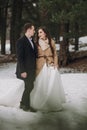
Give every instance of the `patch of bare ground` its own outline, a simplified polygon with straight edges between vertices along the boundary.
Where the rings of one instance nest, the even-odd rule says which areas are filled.
[[[67,70],[69,68],[74,69],[80,72],[87,73],[87,57],[83,57],[85,58],[81,58],[74,60],[66,66]]]
[[[69,71],[72,72],[71,70],[73,69],[73,72],[82,72],[82,73],[87,73],[87,56],[84,57],[83,58],[78,58],[71,61],[71,63],[69,63],[67,66],[63,67],[69,70],[67,70],[68,73]],[[10,54],[10,55],[7,54],[7,55],[2,55],[0,56],[0,66],[2,66],[4,63],[16,62],[18,60],[16,59],[16,55],[15,54]],[[66,72],[65,69],[64,72]],[[62,67],[60,67],[61,69]],[[71,70],[70,70],[71,69]]]
[[[7,54],[5,55],[0,55],[0,63],[4,63],[16,61],[16,55],[14,54]]]

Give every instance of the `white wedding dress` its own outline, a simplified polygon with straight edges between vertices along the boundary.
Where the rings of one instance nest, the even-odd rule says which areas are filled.
[[[49,66],[49,67],[45,64],[42,69],[41,71],[36,78],[36,79],[34,83],[34,88],[31,93],[31,106],[36,109],[42,111],[58,111],[62,109],[62,105],[65,101],[65,96],[61,80],[60,74],[57,68],[52,67],[54,66]]]

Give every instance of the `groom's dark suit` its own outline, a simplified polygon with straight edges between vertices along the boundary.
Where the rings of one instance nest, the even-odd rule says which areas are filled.
[[[33,49],[31,44],[28,38],[24,35],[24,36],[17,41],[17,47],[16,45],[17,53],[17,65],[16,72],[17,78],[24,80],[25,84],[25,89],[22,97],[21,104],[26,106],[28,109],[30,106],[30,93],[33,88],[34,85],[33,84],[35,77],[36,61],[36,48],[34,43],[33,46],[34,44],[34,49]],[[27,78],[23,79],[25,78],[21,78],[21,73],[22,73],[25,72],[27,73]]]

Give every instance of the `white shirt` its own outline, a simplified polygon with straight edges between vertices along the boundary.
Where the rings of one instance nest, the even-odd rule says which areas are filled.
[[[32,38],[29,38],[29,42],[30,42],[33,49],[34,49],[34,44],[33,46]]]

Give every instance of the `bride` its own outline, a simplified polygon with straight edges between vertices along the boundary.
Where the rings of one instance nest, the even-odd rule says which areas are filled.
[[[62,105],[65,101],[65,96],[63,88],[61,81],[60,72],[59,74],[58,67],[58,58],[57,54],[54,40],[50,37],[48,30],[44,27],[40,27],[38,30],[37,36],[36,39],[36,43],[38,51],[38,56],[36,64],[36,79],[34,83],[34,88],[31,93],[31,107],[32,107],[37,110],[44,111],[58,111],[62,110]]]

